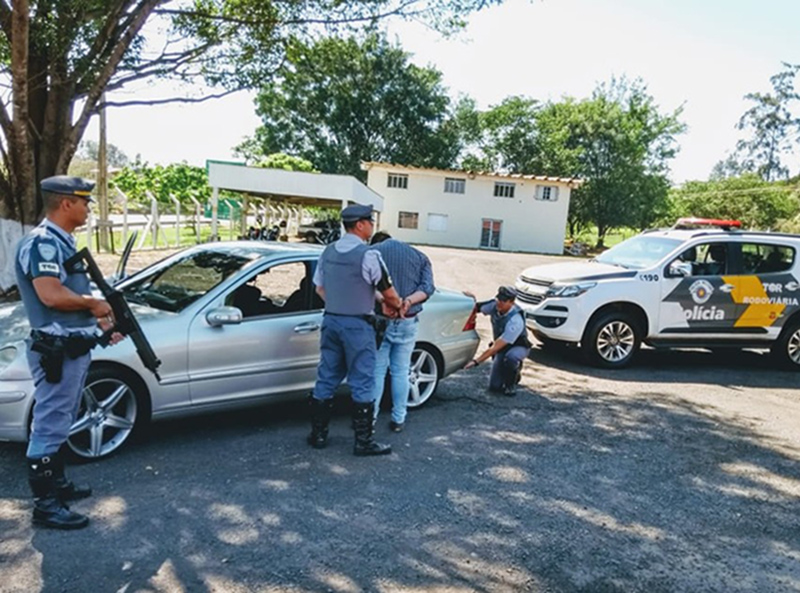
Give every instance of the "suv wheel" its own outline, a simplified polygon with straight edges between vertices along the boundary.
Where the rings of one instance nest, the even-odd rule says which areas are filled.
[[[601,367],[610,368],[621,368],[628,365],[639,348],[641,343],[640,331],[636,322],[631,315],[623,311],[610,311],[595,318],[586,329],[581,345],[584,355],[591,364]]]
[[[795,320],[786,326],[772,348],[772,353],[781,365],[792,370],[800,371],[800,320]]]

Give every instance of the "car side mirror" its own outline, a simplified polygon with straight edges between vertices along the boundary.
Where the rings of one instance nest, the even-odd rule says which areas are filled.
[[[243,314],[241,310],[236,307],[228,306],[221,306],[208,311],[205,317],[209,325],[213,327],[217,327],[227,325],[233,325],[241,323],[243,319]]]
[[[674,260],[668,265],[667,275],[671,277],[688,277],[692,275],[692,263],[679,260]]]

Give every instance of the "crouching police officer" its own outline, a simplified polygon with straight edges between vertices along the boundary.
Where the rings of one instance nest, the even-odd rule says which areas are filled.
[[[94,183],[76,177],[56,176],[41,181],[45,219],[19,242],[15,263],[17,283],[32,331],[28,344],[27,358],[35,385],[32,429],[27,451],[28,478],[34,499],[33,524],[59,529],[78,529],[88,525],[88,518],[69,509],[67,502],[91,496],[91,488],[75,486],[64,474],[64,447],[76,415],[91,358],[90,351],[95,342],[93,338],[98,325],[105,331],[113,325],[112,309],[106,301],[91,297],[89,277],[81,265],[69,270],[64,264],[76,251],[76,243],[71,233],[87,221]],[[114,333],[110,343],[115,343],[123,337]]]
[[[376,357],[375,308],[376,290],[383,295],[383,302],[387,310],[400,311],[402,302],[396,291],[380,254],[366,245],[374,229],[371,206],[354,205],[343,209],[341,216],[346,232],[342,238],[326,247],[321,256],[313,278],[317,293],[326,301],[321,333],[321,358],[311,402],[312,429],[307,441],[313,448],[326,447],[334,392],[346,375],[354,403],[353,427],[355,432],[354,454],[360,456],[390,454],[391,446],[374,441],[374,377]]]
[[[516,290],[510,286],[500,286],[495,299],[476,304],[482,314],[490,316],[494,342],[489,348],[464,366],[465,369],[473,368],[488,359],[494,357],[490,378],[489,390],[511,396],[516,395],[516,386],[520,379],[521,365],[530,352],[531,344],[527,336],[524,312],[515,304]],[[471,293],[464,293],[474,297]]]

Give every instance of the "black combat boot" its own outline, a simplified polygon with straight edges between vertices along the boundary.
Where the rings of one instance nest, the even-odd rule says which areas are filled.
[[[355,435],[354,454],[360,456],[387,455],[392,452],[391,445],[378,443],[374,439],[374,402],[367,403],[354,403],[353,422]]]
[[[28,481],[34,497],[33,524],[46,527],[65,530],[85,528],[89,522],[88,517],[71,511],[67,505],[60,498],[54,470],[54,456],[47,456],[40,458],[28,458]]]
[[[53,474],[57,489],[59,498],[64,502],[79,500],[91,496],[93,490],[87,485],[76,485],[65,476],[65,458],[64,445],[52,459],[53,470]]]
[[[328,430],[330,419],[332,414],[333,402],[332,398],[327,400],[320,400],[313,397],[313,394],[309,399],[311,410],[311,432],[307,438],[308,444],[317,449],[321,449],[327,447],[328,437]]]

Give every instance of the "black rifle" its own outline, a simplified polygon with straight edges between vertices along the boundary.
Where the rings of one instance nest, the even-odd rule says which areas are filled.
[[[97,343],[104,347],[108,346],[112,334],[116,332],[131,337],[143,365],[151,371],[160,382],[157,370],[161,363],[148,341],[122,293],[108,284],[87,248],[83,248],[65,262],[67,269],[73,268],[76,263],[81,262],[85,263],[90,277],[111,307],[114,315],[115,323],[113,327],[107,330],[97,338]]]

